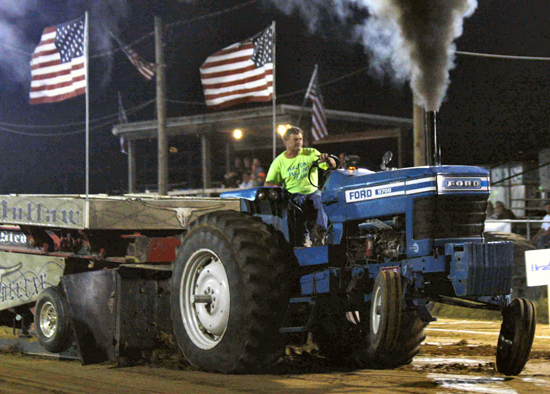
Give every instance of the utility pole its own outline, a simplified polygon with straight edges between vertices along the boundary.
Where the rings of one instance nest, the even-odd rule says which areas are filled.
[[[163,24],[160,17],[155,16],[154,20],[155,30],[156,71],[157,112],[158,132],[158,195],[167,195],[168,173],[168,140],[165,127],[166,119],[165,94],[165,69],[163,45],[162,46]]]

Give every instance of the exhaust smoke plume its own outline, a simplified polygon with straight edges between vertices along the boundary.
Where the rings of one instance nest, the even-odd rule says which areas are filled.
[[[305,1],[295,0],[270,0],[283,11],[289,13],[298,10],[307,22],[311,30],[315,31],[321,10],[328,11],[341,22],[346,22],[354,8],[365,8],[370,14],[361,25],[356,28],[357,39],[362,43],[371,57],[372,66],[378,73],[386,73],[398,81],[410,81],[410,85],[420,104],[428,111],[438,110],[444,98],[449,82],[449,71],[453,66],[455,48],[454,40],[462,34],[463,20],[474,12],[477,6],[477,0],[324,0],[316,2],[316,8]]]
[[[90,10],[90,39],[92,50],[96,52],[103,52],[112,49],[112,43],[109,37],[105,32],[108,28],[116,32],[118,23],[128,17],[128,6],[126,0],[112,0],[108,2],[96,2],[81,0],[73,0],[64,7],[52,7],[46,1],[32,0],[0,0],[0,66],[11,78],[4,79],[4,86],[12,84],[18,89],[22,85],[27,87],[30,81],[30,56],[41,37],[35,33],[41,34],[43,28],[68,21],[73,18],[83,15],[86,10]],[[107,68],[111,67],[112,58],[104,57],[108,63]],[[31,28],[33,32],[31,37]]]
[[[28,80],[27,72],[29,68],[28,64],[30,59],[25,59],[25,51],[29,51],[30,46],[26,39],[21,25],[18,19],[23,17],[36,6],[36,1],[4,0],[0,4],[0,60],[0,66],[5,69],[13,76],[16,81],[20,82]]]

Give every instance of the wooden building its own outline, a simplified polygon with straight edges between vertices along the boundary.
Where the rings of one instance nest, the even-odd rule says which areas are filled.
[[[273,108],[269,106],[258,106],[253,108],[221,111],[198,115],[166,119],[166,131],[170,144],[169,188],[208,188],[216,185],[219,174],[228,170],[235,156],[262,157],[266,168],[273,157],[274,151],[278,154],[284,150],[282,139],[277,135],[273,136]],[[393,165],[400,167],[412,165],[412,137],[413,119],[327,109],[326,114],[329,137],[313,142],[308,131],[311,126],[311,108],[283,104],[276,106],[276,125],[299,125],[306,133],[306,146],[313,146],[323,152],[338,154],[343,151],[368,157],[370,165],[387,150],[392,150],[395,158]],[[148,184],[154,190],[156,181],[142,176],[144,172],[155,174],[156,160],[156,145],[150,142],[157,139],[157,120],[120,124],[113,127],[112,132],[116,137],[123,137],[127,143],[128,161],[128,193],[143,191]],[[243,136],[239,141],[233,138],[234,129],[241,129]]]

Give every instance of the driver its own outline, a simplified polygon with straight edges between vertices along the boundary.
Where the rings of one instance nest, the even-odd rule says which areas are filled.
[[[301,208],[303,207],[306,200],[311,200],[317,212],[317,216],[316,223],[312,230],[315,240],[314,245],[318,246],[324,244],[324,240],[327,230],[328,219],[321,202],[321,194],[319,190],[311,184],[308,178],[309,170],[312,164],[317,160],[321,163],[329,163],[332,170],[336,168],[336,161],[326,153],[321,153],[317,150],[313,148],[303,148],[303,133],[301,129],[297,127],[292,127],[287,129],[283,136],[283,140],[286,150],[275,158],[269,169],[264,186],[283,186],[290,193],[292,201]],[[318,174],[315,170],[311,175],[313,184],[318,184]],[[304,227],[302,244],[304,243],[308,232]],[[327,164],[321,164],[320,168],[327,169]]]

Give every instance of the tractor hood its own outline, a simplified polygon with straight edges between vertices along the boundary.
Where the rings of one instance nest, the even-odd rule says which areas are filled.
[[[373,185],[420,180],[427,178],[437,180],[439,189],[455,190],[456,189],[465,190],[478,188],[485,191],[489,188],[489,171],[483,168],[472,166],[449,166],[433,166],[415,167],[383,171],[375,172],[364,169],[350,170],[337,170],[332,173],[324,186],[323,191],[328,192],[332,190],[349,189],[356,187],[364,187]]]

